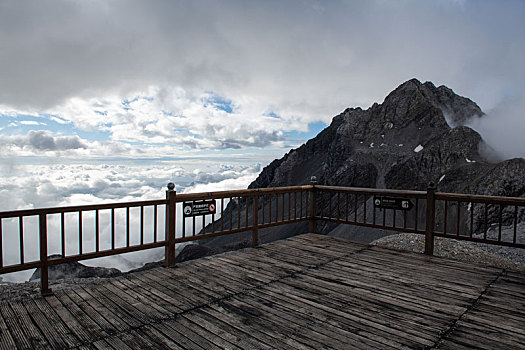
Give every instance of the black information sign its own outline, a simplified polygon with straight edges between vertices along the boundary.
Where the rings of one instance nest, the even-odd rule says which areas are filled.
[[[212,200],[195,201],[189,202],[183,202],[183,211],[184,217],[200,216],[201,215],[216,214],[216,202],[214,199]]]
[[[404,198],[395,197],[379,196],[374,196],[374,206],[384,209],[407,210],[412,209],[414,205],[410,199]]]

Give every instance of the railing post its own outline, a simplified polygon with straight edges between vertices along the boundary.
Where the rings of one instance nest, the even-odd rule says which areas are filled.
[[[316,214],[317,210],[316,203],[316,188],[315,186],[317,182],[315,176],[311,176],[311,181],[310,183],[312,187],[311,192],[310,212],[309,227],[309,232],[312,233],[317,233],[316,226]]]
[[[256,194],[253,198],[253,220],[252,241],[252,247],[256,247],[259,245],[258,230],[258,194]]]
[[[48,269],[47,242],[47,214],[39,214],[39,225],[40,247],[40,271],[41,289],[41,293],[43,296],[52,295],[52,291],[49,287],[48,280]]]
[[[171,182],[167,184],[168,190],[166,193],[166,197],[167,201],[166,210],[166,219],[165,217],[166,225],[166,237],[165,260],[165,266],[168,267],[174,266],[175,262],[175,248],[176,208],[176,201],[175,203],[176,196],[175,185]]]
[[[429,255],[433,255],[434,247],[434,238],[435,216],[435,196],[436,188],[435,184],[431,182],[427,187],[426,208],[426,223],[425,246],[425,254]]]

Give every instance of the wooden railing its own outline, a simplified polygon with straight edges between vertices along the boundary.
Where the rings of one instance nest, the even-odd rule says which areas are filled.
[[[41,270],[41,294],[51,294],[48,283],[48,268],[53,265],[161,247],[165,247],[165,266],[172,266],[175,262],[175,244],[242,232],[252,232],[252,246],[259,245],[258,230],[274,226],[309,221],[309,232],[317,232],[317,221],[331,222],[425,235],[425,254],[433,254],[434,236],[521,248],[525,248],[525,228],[520,229],[520,225],[525,225],[525,198],[478,196],[435,192],[435,186],[431,186],[425,191],[411,191],[325,186],[317,185],[314,180],[310,185],[301,186],[185,194],[176,194],[173,184],[169,184],[166,199],[134,202],[0,212],[0,274],[37,268]],[[7,245],[5,239],[5,226],[16,227],[18,242],[18,262],[5,264],[3,250]],[[213,214],[186,217],[182,212],[183,203],[196,202],[204,200],[215,200],[217,209]],[[412,202],[410,208],[381,208],[373,201],[379,196],[386,196]],[[51,226],[54,230],[58,245],[59,257],[48,258]],[[37,245],[39,249],[37,258],[26,259],[26,247]],[[88,234],[93,240],[89,248],[83,243]],[[32,220],[33,232],[30,236],[27,231],[27,223]],[[66,244],[71,240],[76,241],[76,246]],[[116,222],[122,223],[117,231]]]

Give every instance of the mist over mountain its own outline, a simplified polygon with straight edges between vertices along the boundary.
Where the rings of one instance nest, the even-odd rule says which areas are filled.
[[[490,156],[490,149],[478,133],[466,125],[488,117],[473,100],[458,95],[445,85],[437,87],[431,82],[422,83],[415,78],[402,84],[388,95],[382,104],[374,103],[369,109],[349,108],[333,118],[331,124],[314,138],[267,165],[248,188],[265,188],[309,184],[311,176],[316,176],[318,184],[339,186],[417,190],[424,190],[430,182],[437,184],[438,191],[503,196],[525,197],[525,159],[516,158],[496,163]],[[387,234],[381,230],[320,222],[318,228],[322,233],[350,238],[358,241],[369,242]],[[307,232],[307,222],[260,230],[260,237],[263,242]],[[245,238],[239,235],[233,238],[227,236],[208,240],[205,244],[214,246],[234,243]],[[520,221],[524,219],[525,213],[519,213]],[[226,216],[231,208],[226,208]]]

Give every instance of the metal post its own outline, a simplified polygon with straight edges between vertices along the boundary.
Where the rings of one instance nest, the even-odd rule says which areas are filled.
[[[166,238],[165,261],[165,266],[168,267],[174,266],[175,262],[175,243],[176,203],[175,201],[176,197],[175,184],[170,182],[167,186],[169,191],[166,191],[166,198],[168,202],[166,206],[166,216],[165,220],[166,224]]]
[[[252,247],[257,247],[259,243],[258,232],[258,195],[253,196],[253,220],[252,241]]]
[[[434,237],[435,215],[435,196],[436,188],[435,184],[431,182],[427,187],[426,208],[426,223],[425,246],[425,254],[429,255],[433,255],[434,247]]]
[[[47,246],[47,214],[39,214],[39,225],[40,247],[40,270],[41,290],[41,294],[44,296],[52,295],[52,291],[49,287],[48,281]]]
[[[316,214],[317,210],[316,203],[316,188],[315,186],[317,182],[315,176],[311,176],[311,181],[310,183],[312,187],[311,192],[310,213],[309,228],[309,232],[312,233],[317,233],[316,226]]]

